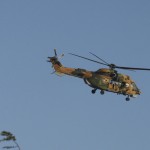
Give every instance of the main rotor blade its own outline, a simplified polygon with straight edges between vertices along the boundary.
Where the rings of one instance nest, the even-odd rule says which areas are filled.
[[[96,55],[90,52],[88,52],[97,58],[105,63],[109,66],[109,64],[105,61]]]
[[[109,64],[94,54],[92,52],[91,54],[98,58],[102,61],[104,62],[104,63],[90,59],[76,54],[70,53],[69,54],[71,55],[85,59],[93,62],[107,66],[113,69],[117,68],[118,69],[131,70],[131,71],[140,70],[150,71],[150,68],[143,68],[129,67],[116,66],[115,64]]]
[[[81,56],[71,53],[68,53],[71,55],[85,59],[90,61],[104,65],[109,66],[108,64],[99,62],[100,61],[96,61],[85,57]]]
[[[128,70],[141,70],[150,71],[150,68],[138,68],[134,67],[136,68],[132,67],[127,67],[115,66],[115,68]]]

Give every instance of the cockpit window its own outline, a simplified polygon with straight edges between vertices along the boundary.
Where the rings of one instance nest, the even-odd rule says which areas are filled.
[[[134,82],[130,85],[132,85],[134,90],[138,90],[138,89],[135,83]]]

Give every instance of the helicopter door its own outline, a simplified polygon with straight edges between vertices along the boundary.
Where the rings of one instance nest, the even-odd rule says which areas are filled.
[[[121,83],[120,82],[112,81],[109,83],[109,87],[110,91],[119,92],[121,85]]]

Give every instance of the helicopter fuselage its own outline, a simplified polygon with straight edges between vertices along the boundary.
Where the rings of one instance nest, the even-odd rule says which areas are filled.
[[[95,89],[100,89],[102,91],[107,91],[119,94],[127,95],[131,97],[135,97],[140,94],[140,90],[137,87],[134,81],[128,76],[123,74],[115,73],[114,74],[113,70],[109,69],[100,69],[99,72],[93,72],[92,77],[90,78],[86,78],[84,79],[85,83],[94,88]],[[105,71],[107,70],[107,73],[103,72],[105,70]],[[110,75],[109,73],[110,71]],[[113,76],[112,74],[113,72]],[[93,92],[94,94],[94,91]],[[103,95],[103,92],[102,93]]]

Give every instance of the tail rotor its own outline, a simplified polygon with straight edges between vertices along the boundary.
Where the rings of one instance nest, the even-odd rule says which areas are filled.
[[[64,56],[64,54],[63,54],[59,56],[58,57],[57,52],[55,48],[54,50],[54,56],[52,57],[48,57],[47,63],[48,62],[52,62],[50,63],[56,62]]]
[[[57,57],[57,53],[55,48],[54,51],[55,57]]]
[[[54,56],[52,57],[48,57],[47,63],[48,62],[52,63],[52,67],[53,69],[55,64],[56,66],[56,64],[60,66],[61,68],[62,64],[59,62],[59,58],[60,59],[65,55],[63,54],[59,56],[58,57],[57,52],[55,48],[54,50]],[[54,70],[51,74],[57,73],[57,74],[61,75],[58,73],[56,72],[58,71]]]

